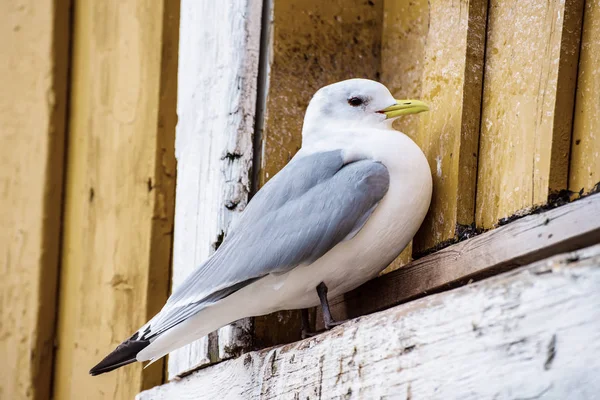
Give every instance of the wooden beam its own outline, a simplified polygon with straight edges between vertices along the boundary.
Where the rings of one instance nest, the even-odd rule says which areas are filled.
[[[185,0],[181,3],[181,37],[179,51],[179,90],[177,102],[178,116],[176,155],[178,164],[173,265],[173,287],[177,286],[204,260],[214,252],[228,232],[229,225],[245,208],[251,187],[250,176],[253,157],[253,138],[256,98],[262,2],[232,0],[225,2]],[[201,365],[227,357],[238,352],[240,347],[249,347],[248,333],[251,329],[250,320],[245,320],[173,352],[169,357],[169,379]]]
[[[311,339],[246,355],[199,371],[184,379],[141,393],[137,400],[239,398],[249,399],[366,398],[400,398],[404,399],[459,398],[594,398],[600,390],[597,371],[600,367],[600,257],[600,245],[577,252],[563,255],[447,293],[436,295],[350,322]]]
[[[270,13],[271,19],[265,51],[269,48],[268,63],[264,68],[269,72],[265,89],[264,121],[256,150],[261,155],[256,176],[257,187],[261,186],[287,164],[300,147],[303,117],[307,106],[313,94],[321,87],[341,80],[352,78],[363,78],[378,79],[379,75],[383,12],[383,1],[345,0],[322,1],[318,0],[272,0]],[[271,316],[254,318],[254,336],[256,345],[266,346],[298,340],[300,333],[300,322],[299,311],[277,313]]]
[[[478,227],[491,228],[501,219],[523,209],[548,202],[548,195],[567,188],[569,157],[574,98],[582,18],[583,0],[538,0],[525,2],[518,0],[490,0],[482,114],[477,192],[476,219]]]
[[[0,101],[0,156],[2,163],[0,174],[0,254],[2,261],[2,277],[0,285],[0,355],[3,365],[0,380],[0,399],[46,399],[50,390],[53,358],[56,294],[60,245],[61,205],[63,186],[63,164],[69,54],[69,0],[43,0],[34,2],[15,2],[5,1],[0,4],[0,58],[0,86],[2,90]]]
[[[99,377],[90,377],[88,370],[157,312],[165,302],[168,290],[173,222],[175,170],[174,142],[179,2],[126,0],[116,2],[83,1],[76,3],[74,18],[72,84],[66,187],[66,197],[60,290],[58,341],[53,397],[57,399],[129,399],[142,389],[162,383],[163,362],[144,370],[139,363]]]
[[[592,245],[600,242],[600,193],[546,212],[528,216],[470,239],[458,243],[419,259],[395,272],[368,282],[355,290],[330,301],[333,316],[340,320],[356,317],[387,308],[429,294],[466,284],[473,279],[479,279],[509,269],[524,265],[560,253]],[[322,319],[319,311],[316,320],[320,329]]]
[[[571,151],[569,175],[569,189],[574,192],[589,192],[600,183],[600,103],[598,99],[600,95],[600,40],[600,0],[586,0],[585,6],[584,22],[581,43],[573,134],[571,146]]]
[[[474,221],[475,186],[477,174],[477,158],[479,133],[487,4],[487,0],[456,1],[446,0],[429,0],[429,24],[424,52],[424,61],[421,65],[423,82],[421,98],[430,104],[431,111],[420,115],[418,130],[415,139],[427,156],[432,172],[434,192],[429,212],[413,242],[414,252],[419,253],[434,247],[440,243],[457,237],[457,225],[471,225]]]

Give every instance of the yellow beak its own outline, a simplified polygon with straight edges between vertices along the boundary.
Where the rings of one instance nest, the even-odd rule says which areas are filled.
[[[404,115],[414,114],[427,111],[430,109],[424,102],[417,100],[396,100],[396,104],[388,107],[378,112],[385,114],[387,119],[393,118]]]

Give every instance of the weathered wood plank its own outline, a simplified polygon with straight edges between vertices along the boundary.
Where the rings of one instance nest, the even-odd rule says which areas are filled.
[[[517,398],[562,399],[594,399],[600,390],[597,372],[600,364],[600,245],[573,253],[566,254],[450,292],[436,295],[356,320],[311,339],[254,353],[201,370],[179,382],[174,382],[139,394],[137,400],[186,399],[280,399],[333,398],[362,399],[383,398],[406,399],[513,399]]]
[[[67,76],[69,57],[69,13],[70,1],[56,1],[42,0],[34,3],[5,1],[0,4],[0,85],[2,92],[0,99],[0,203],[0,251],[2,277],[0,287],[0,356],[3,364],[0,380],[0,399],[46,399],[50,390],[53,357],[56,293],[60,243],[61,200],[63,187],[63,164],[67,93]]]
[[[252,139],[254,127],[262,3],[254,1],[231,1],[224,2],[185,0],[181,4],[181,15],[178,82],[179,86],[177,105],[179,120],[177,127],[176,150],[178,166],[173,265],[173,287],[177,285],[217,248],[227,233],[230,224],[246,206],[251,185],[249,176],[253,158]],[[190,369],[228,356],[227,351],[243,344],[237,342],[249,328],[249,320],[233,326],[222,328],[219,334],[209,336],[217,343],[210,343],[207,337],[174,352],[169,357],[169,378],[173,377]]]
[[[476,214],[477,226],[490,229],[502,218],[528,207],[545,203],[549,194],[567,188],[568,167],[579,44],[582,20],[583,0],[538,0],[525,2],[518,0],[490,0],[480,143]]]
[[[142,389],[162,383],[163,362],[144,370],[138,364],[98,377],[90,377],[88,370],[158,311],[166,299],[168,290],[173,223],[175,171],[174,144],[179,3],[170,1],[125,0],[118,2],[79,1],[75,7],[69,143],[67,159],[66,196],[60,289],[58,340],[53,397],[57,399],[130,399]]]
[[[395,272],[369,282],[351,292],[330,301],[333,316],[341,320],[378,311],[415,298],[468,283],[472,279],[479,279],[493,273],[523,265],[563,252],[600,243],[600,193],[540,214],[528,216],[470,239],[458,243],[419,259]],[[321,320],[320,311],[316,319],[320,329]]]
[[[413,242],[414,253],[422,252],[457,236],[457,225],[470,225],[474,222],[475,186],[477,174],[477,158],[479,134],[487,4],[487,0],[454,1],[448,0],[429,0],[429,30],[426,38],[425,57],[422,67],[423,78],[421,98],[430,105],[431,111],[421,115],[415,140],[427,156],[432,172],[434,192],[429,212]]]
[[[586,0],[585,6],[584,22],[581,43],[574,122],[569,173],[569,189],[575,192],[588,192],[600,182],[600,100],[600,43],[600,0]]]
[[[379,74],[382,31],[383,1],[345,0],[322,1],[318,0],[271,0],[270,19],[267,64],[268,75],[265,96],[263,128],[257,141],[260,163],[256,176],[256,186],[260,187],[286,165],[301,146],[301,131],[304,113],[313,94],[321,87],[341,80],[359,77],[377,79]],[[300,333],[300,314],[294,311],[254,319],[254,335],[257,344],[267,346],[298,340]]]
[[[410,1],[384,0],[383,7],[382,41],[381,60],[381,77],[380,81],[389,88],[395,98],[421,98],[423,65],[425,58],[425,47],[429,24],[429,9],[428,0]],[[394,128],[406,134],[414,140],[418,133],[420,115],[409,115],[394,121]],[[412,241],[403,251],[398,258],[383,271],[382,275],[393,271],[409,263],[412,259]]]

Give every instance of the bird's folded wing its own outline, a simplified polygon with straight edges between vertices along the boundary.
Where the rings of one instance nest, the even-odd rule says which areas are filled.
[[[202,309],[268,274],[285,272],[301,264],[307,264],[319,258],[340,242],[355,235],[366,222],[370,214],[387,191],[389,184],[389,173],[381,163],[370,160],[360,160],[345,165],[341,151],[330,151],[294,159],[256,194],[238,221],[215,254],[195,270],[174,292],[161,312],[139,331],[144,338],[152,338],[176,325]]]

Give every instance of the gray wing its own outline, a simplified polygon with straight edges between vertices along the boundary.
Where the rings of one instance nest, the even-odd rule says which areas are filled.
[[[169,329],[204,308],[268,274],[284,272],[304,263],[309,263],[319,258],[340,242],[355,235],[364,224],[373,210],[386,193],[389,185],[389,175],[385,165],[371,160],[362,160],[345,164],[340,150],[310,155],[293,160],[264,186],[252,199],[235,226],[212,257],[198,267],[174,292],[161,312],[141,330],[143,338],[151,338]]]

